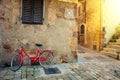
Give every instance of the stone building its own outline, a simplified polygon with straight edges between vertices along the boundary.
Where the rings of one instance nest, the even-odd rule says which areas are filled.
[[[102,25],[101,10],[101,1],[103,0],[96,0],[98,1],[94,0],[87,0],[86,3],[86,43],[87,47],[93,50],[97,51],[101,50],[102,46],[102,36],[103,38],[102,33],[103,33],[102,29]],[[93,4],[94,2],[94,6]]]
[[[31,0],[0,0],[0,38],[0,50],[0,54],[4,54],[6,53],[8,55],[12,53],[17,49],[19,45],[19,41],[20,41],[24,44],[30,44],[25,47],[30,53],[30,54],[34,54],[36,48],[35,48],[34,44],[37,43],[42,43],[43,45],[42,49],[49,49],[54,51],[55,58],[56,58],[59,63],[60,63],[61,56],[63,56],[68,59],[67,60],[68,62],[72,62],[76,61],[76,52],[78,44],[94,50],[99,51],[101,47],[101,40],[102,42],[101,35],[101,26],[100,19],[101,21],[100,12],[100,3],[101,0],[98,0],[99,1],[95,2],[96,0],[35,0],[37,1]],[[43,6],[39,6],[39,2],[41,5]],[[93,5],[94,1],[96,4]]]

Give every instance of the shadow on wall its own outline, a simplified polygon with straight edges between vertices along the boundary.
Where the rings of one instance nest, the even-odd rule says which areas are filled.
[[[10,45],[8,37],[6,36],[1,32],[0,37],[0,67],[10,66],[10,62],[13,55],[13,51],[11,46]]]

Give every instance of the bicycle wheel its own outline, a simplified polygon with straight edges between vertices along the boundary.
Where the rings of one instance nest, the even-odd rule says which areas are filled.
[[[43,52],[39,57],[39,63],[42,67],[46,68],[50,67],[53,63],[53,54],[51,52],[45,51],[47,52]]]
[[[14,55],[12,58],[11,63],[11,70],[13,71],[17,71],[22,65],[22,56],[20,54],[16,54],[18,55]]]

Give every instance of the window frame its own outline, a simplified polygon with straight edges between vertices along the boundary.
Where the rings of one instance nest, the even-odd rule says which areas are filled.
[[[85,26],[82,24],[80,27],[80,31],[81,29],[80,34],[85,34]]]
[[[21,4],[22,2],[21,7],[22,5],[21,9],[22,7],[21,12],[22,15],[21,16],[22,24],[43,24],[44,22],[44,9],[45,5],[44,7],[45,3],[44,4],[45,0],[41,0],[43,1],[42,5],[42,9],[40,14],[43,15],[41,17],[41,21],[37,22],[35,22],[34,18],[35,20],[34,15],[35,17],[34,10],[35,12],[34,4],[34,0],[32,0],[32,5],[31,3],[32,7],[32,13],[31,11],[32,17],[31,15],[32,19],[31,17],[31,22],[27,22],[27,19],[25,22],[24,18],[24,14],[25,12],[23,8],[24,8],[24,0],[20,0],[22,1]]]
[[[2,4],[2,1],[4,0],[0,0],[0,4]]]

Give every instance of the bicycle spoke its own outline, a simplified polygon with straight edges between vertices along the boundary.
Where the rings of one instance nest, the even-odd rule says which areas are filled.
[[[22,56],[18,54],[16,56],[15,54],[12,58],[11,65],[11,70],[15,71],[19,69],[22,65]]]
[[[41,53],[43,54],[39,56],[41,57],[39,57],[40,58],[40,62],[38,62],[42,65],[40,66],[47,67],[51,66],[53,59],[53,58],[52,54],[48,52],[43,52],[45,53]],[[43,58],[44,57],[43,61],[41,61],[41,58]]]

